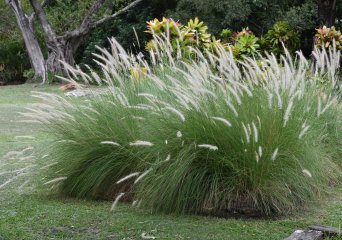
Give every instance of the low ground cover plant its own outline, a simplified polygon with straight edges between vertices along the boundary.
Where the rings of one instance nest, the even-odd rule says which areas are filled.
[[[86,73],[69,67],[72,78],[67,80],[77,85],[79,81],[96,83],[102,87],[90,92],[90,96],[75,102],[55,95],[41,93],[36,95],[49,101],[49,105],[37,105],[33,113],[25,114],[41,122],[55,139],[48,151],[51,157],[47,164],[50,168],[48,184],[53,184],[63,194],[79,197],[109,197],[116,198],[114,205],[121,199],[146,207],[154,211],[185,213],[200,213],[219,214],[229,211],[238,210],[266,215],[287,214],[299,210],[325,195],[331,187],[339,183],[341,174],[339,154],[336,150],[341,139],[338,132],[341,126],[340,104],[333,89],[339,84],[338,72],[340,53],[335,49],[315,51],[316,63],[309,63],[300,52],[294,58],[286,51],[284,56],[278,58],[273,55],[259,56],[258,61],[251,57],[237,62],[231,51],[227,51],[222,47],[217,47],[217,52],[204,54],[199,49],[191,48],[197,58],[191,61],[173,55],[174,47],[168,38],[155,36],[158,46],[163,48],[164,55],[151,54],[151,63],[126,53],[115,40],[111,40],[112,51],[100,49],[100,54],[95,54],[97,63],[102,67],[102,77],[92,71]],[[144,70],[139,78],[129,73],[137,67]],[[323,74],[327,80],[325,85],[319,80]]]

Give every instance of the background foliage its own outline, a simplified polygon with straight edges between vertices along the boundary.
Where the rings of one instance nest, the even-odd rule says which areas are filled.
[[[238,32],[244,27],[249,27],[257,36],[266,34],[269,29],[278,21],[287,21],[291,27],[300,34],[300,46],[307,56],[311,53],[316,24],[317,14],[317,1],[313,0],[216,0],[209,1],[203,0],[145,0],[139,6],[92,32],[80,48],[76,56],[77,63],[93,65],[91,53],[95,51],[95,46],[108,47],[107,37],[116,37],[123,47],[135,52],[143,51],[145,43],[148,39],[148,34],[143,33],[147,21],[164,16],[186,23],[190,18],[199,17],[208,26],[210,33],[218,36],[222,29],[228,28]],[[7,82],[23,80],[23,72],[30,68],[29,61],[24,53],[24,45],[11,10],[6,6],[4,1],[0,1],[0,39],[1,43],[0,64],[7,64],[6,70],[0,72],[3,82],[5,77]],[[49,20],[58,33],[72,29],[79,24],[85,12],[95,0],[52,0],[45,9]],[[129,0],[107,0],[105,9],[98,14],[110,14],[130,2]],[[342,19],[342,1],[337,2],[337,19]],[[17,62],[12,62],[13,58],[7,55],[18,56],[19,53],[21,66],[17,68]],[[136,29],[141,44],[137,42],[133,29]],[[23,1],[24,8],[28,9],[28,1]],[[342,20],[336,22],[337,28],[341,27]],[[18,72],[13,73],[14,67]],[[40,31],[39,27],[35,30]]]
[[[21,41],[21,36],[16,24],[15,17],[8,13],[10,11],[5,4],[4,1],[0,1],[0,84],[5,84],[9,81],[23,81],[23,70],[30,67],[29,60],[26,53],[24,44],[22,40]]]

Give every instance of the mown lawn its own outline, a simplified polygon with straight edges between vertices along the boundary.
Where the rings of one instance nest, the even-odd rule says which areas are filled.
[[[126,204],[120,204],[114,212],[110,212],[111,202],[88,201],[62,198],[55,195],[45,186],[43,177],[45,161],[40,152],[49,141],[49,137],[34,123],[20,122],[25,119],[17,112],[24,112],[26,107],[40,100],[31,97],[32,91],[60,92],[57,86],[20,85],[14,86],[0,87],[0,240],[5,239],[144,239],[141,235],[145,233],[158,239],[239,239],[243,240],[256,239],[283,239],[297,229],[307,227],[313,224],[323,224],[338,227],[342,227],[342,191],[331,195],[328,200],[316,205],[313,209],[304,211],[290,218],[286,218],[261,220],[225,219],[197,216],[153,215],[147,211],[133,208]],[[25,155],[20,159],[12,159],[1,157],[10,151],[21,151],[26,148]],[[9,173],[26,167],[27,168],[20,173]],[[11,183],[7,180],[15,178]],[[26,149],[31,146],[33,149]]]

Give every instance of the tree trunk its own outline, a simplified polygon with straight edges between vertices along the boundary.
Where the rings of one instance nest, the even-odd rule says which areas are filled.
[[[97,21],[94,18],[106,0],[96,0],[85,16],[80,26],[72,31],[68,32],[60,36],[56,34],[48,20],[44,11],[43,7],[48,4],[49,0],[46,0],[41,4],[39,0],[29,0],[34,13],[30,18],[26,16],[21,7],[21,0],[5,0],[12,8],[16,16],[20,28],[25,40],[26,47],[29,53],[30,59],[36,75],[43,76],[44,82],[47,71],[60,74],[69,75],[67,70],[64,66],[62,62],[64,62],[74,67],[75,63],[74,56],[82,41],[89,32],[100,25],[126,12],[131,8],[135,6],[143,0],[135,0],[123,8],[109,16],[105,16]],[[37,40],[34,34],[32,21],[36,15],[44,33],[46,38],[46,45],[48,49],[48,57],[46,61],[44,60],[42,52]]]
[[[75,64],[74,56],[83,38],[80,36],[76,37],[69,38],[63,37],[58,37],[53,40],[54,41],[49,41],[47,42],[48,52],[49,52],[48,57],[46,61],[47,69],[52,72],[57,73],[59,73],[68,74],[62,62],[64,62],[72,66],[76,65]]]
[[[20,0],[7,0],[6,2],[12,9],[15,15],[17,22],[22,34],[28,54],[30,59],[31,65],[35,72],[35,79],[40,78],[45,82],[46,76],[45,65],[45,61],[40,47],[37,39],[32,25],[28,16],[24,12],[22,8]]]
[[[61,74],[68,75],[68,73],[63,66],[62,62],[68,62],[65,56],[66,50],[66,43],[63,38],[59,38],[54,31],[46,16],[42,6],[37,0],[30,0],[31,5],[40,22],[43,31],[47,39],[46,43],[48,50],[48,58],[46,62],[47,70],[53,73],[57,73]]]
[[[335,24],[334,23],[334,22],[336,14],[336,0],[319,0],[318,3],[318,15],[319,25],[321,26],[325,26],[329,27]]]

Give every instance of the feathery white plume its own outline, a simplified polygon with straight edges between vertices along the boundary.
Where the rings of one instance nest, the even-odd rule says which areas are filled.
[[[116,142],[110,141],[103,141],[99,143],[101,144],[105,144],[110,145],[119,146],[121,145]]]
[[[298,137],[300,139],[305,135],[308,130],[309,130],[310,126],[308,125],[309,126],[305,126],[301,131]]]
[[[170,106],[164,108],[162,109],[166,109],[172,112],[178,116],[181,120],[182,121],[184,122],[185,120],[185,118],[183,114],[178,110],[172,107],[168,107]]]
[[[243,128],[245,135],[247,143],[250,143],[250,136],[249,132],[246,127],[244,123],[242,123]]]
[[[283,118],[284,122],[283,127],[285,127],[289,119],[291,112],[293,104],[293,101],[291,100],[288,105],[287,107]]]
[[[137,183],[142,179],[149,173],[154,169],[152,168],[151,168],[147,170],[140,175],[134,182],[135,185]]]
[[[232,127],[232,124],[227,120],[223,118],[219,117],[212,117],[213,120],[219,121],[223,123],[229,127]]]
[[[312,176],[311,172],[306,169],[303,169],[302,172],[305,176],[307,176],[311,178]]]
[[[58,182],[62,181],[67,179],[67,177],[59,177],[57,178],[56,178],[44,183],[44,185],[46,185]]]
[[[113,203],[111,207],[110,211],[113,211],[115,208],[120,199],[124,196],[125,193],[120,193],[116,198]]]
[[[252,124],[254,135],[254,140],[257,144],[258,140],[258,130],[254,122],[252,122]]]
[[[278,154],[278,148],[276,148],[273,152],[271,158],[272,162],[273,161],[277,158]]]
[[[152,142],[137,140],[139,141],[131,142],[128,144],[131,146],[152,146],[155,144],[151,143]]]
[[[198,145],[197,146],[197,147],[202,148],[207,148],[207,149],[215,151],[218,150],[218,147],[214,145],[208,144],[200,144]]]
[[[132,173],[122,178],[115,183],[118,184],[123,182],[126,181],[126,180],[136,176],[140,174],[140,172],[136,172]]]

